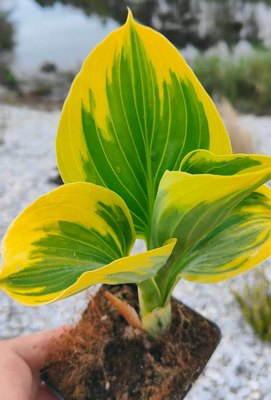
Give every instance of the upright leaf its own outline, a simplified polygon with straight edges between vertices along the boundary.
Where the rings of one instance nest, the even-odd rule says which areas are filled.
[[[128,209],[124,202],[117,194],[105,188],[89,183],[75,183],[65,185],[41,197],[21,213],[9,228],[2,245],[3,264],[0,276],[0,287],[16,300],[28,305],[38,305],[62,299],[78,292],[96,283],[108,283],[112,284],[129,282],[138,283],[145,279],[151,278],[166,261],[174,246],[174,240],[161,248],[127,258],[134,243],[135,235],[131,217]]]
[[[153,230],[153,244],[155,248],[167,237],[175,237],[177,241],[173,254],[166,268],[160,271],[158,280],[163,287],[164,295],[168,296],[172,287],[180,276],[203,282],[208,282],[225,279],[253,266],[257,262],[261,261],[269,254],[265,247],[269,238],[270,208],[270,194],[269,189],[262,189],[252,194],[251,193],[271,177],[271,157],[252,155],[217,156],[206,151],[197,151],[187,155],[180,168],[192,173],[182,172],[166,172],[161,182],[155,204]],[[259,250],[261,255],[257,256]]]
[[[213,103],[177,50],[161,35],[151,29],[135,23],[130,12],[125,25],[108,36],[88,57],[73,84],[62,113],[57,140],[57,161],[64,182],[87,181],[108,187],[117,193],[123,198],[130,209],[138,236],[145,237],[150,236],[153,205],[160,180],[165,170],[177,170],[183,157],[190,151],[199,148],[208,149],[219,154],[231,152],[228,136]]]

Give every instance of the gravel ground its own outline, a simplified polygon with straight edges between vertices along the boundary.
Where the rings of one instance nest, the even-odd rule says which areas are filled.
[[[225,282],[214,285],[200,285],[193,283],[181,282],[176,289],[175,296],[218,324],[222,331],[223,338],[205,371],[187,397],[188,400],[271,400],[271,345],[262,342],[255,337],[250,327],[245,322],[230,291],[229,283]],[[13,218],[28,204],[38,196],[52,189],[53,185],[47,179],[55,174],[54,138],[60,111],[49,112],[0,104],[0,137],[4,133],[4,144],[0,146],[0,240]],[[0,292],[1,311],[0,316],[0,339],[32,332],[73,321],[78,317],[87,300],[87,294],[83,293],[58,303],[38,308],[27,308],[17,304]],[[243,128],[251,132],[252,140],[258,151],[271,155],[271,118],[267,117],[242,116],[239,120]],[[239,277],[231,280],[231,285],[242,286],[243,278]],[[267,265],[269,272],[271,267]]]

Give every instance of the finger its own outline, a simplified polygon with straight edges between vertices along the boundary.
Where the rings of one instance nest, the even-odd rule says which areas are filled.
[[[35,389],[32,385],[32,374],[31,370],[27,364],[25,364],[24,360],[15,353],[5,346],[1,347],[0,370],[1,370],[0,379],[0,399],[17,400],[28,400],[32,398],[32,394]]]
[[[68,325],[55,329],[41,332],[31,335],[18,337],[7,341],[8,346],[20,357],[29,365],[32,371],[36,371],[43,367],[51,347],[55,341],[69,329]]]

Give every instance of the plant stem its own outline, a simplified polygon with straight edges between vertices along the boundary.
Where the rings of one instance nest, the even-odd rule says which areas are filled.
[[[138,286],[138,294],[140,310],[141,317],[142,317],[146,314],[151,312],[154,308],[159,307],[160,307],[162,303],[161,296],[159,289],[154,279],[152,278],[141,282]]]
[[[169,328],[171,324],[172,316],[171,307],[171,303],[169,302],[168,304],[163,307],[158,307],[153,310],[148,314],[145,315],[142,319],[142,325],[144,330],[153,337],[158,337],[163,335]]]
[[[160,292],[158,286],[153,278],[143,282],[138,285],[138,294],[140,310],[140,313],[144,330],[154,337],[161,336],[169,328],[171,321],[171,308],[170,301],[167,305],[163,304]]]

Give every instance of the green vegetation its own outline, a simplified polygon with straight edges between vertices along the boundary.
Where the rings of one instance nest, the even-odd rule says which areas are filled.
[[[13,48],[14,44],[14,30],[13,26],[9,20],[9,14],[5,12],[0,11],[0,52],[4,50],[9,50]]]
[[[13,49],[14,45],[14,28],[12,24],[9,20],[9,13],[0,11],[0,84],[5,86],[12,90],[17,89],[18,87],[17,79],[16,78],[12,71],[7,64],[7,62],[3,54],[4,53]]]
[[[264,272],[262,268],[255,271],[255,279],[253,283],[246,283],[242,295],[234,289],[233,293],[239,305],[244,316],[255,332],[262,340],[271,342],[271,285]]]
[[[244,57],[237,61],[230,57],[227,59],[222,59],[218,56],[198,56],[193,63],[193,69],[207,91],[212,96],[226,97],[238,110],[245,112],[252,112],[256,114],[269,114],[271,111],[271,51],[261,49],[256,51],[253,55]]]
[[[17,90],[19,89],[19,85],[18,81],[16,77],[12,71],[9,67],[5,65],[1,65],[1,62],[0,64],[0,84],[10,89],[11,90]]]

